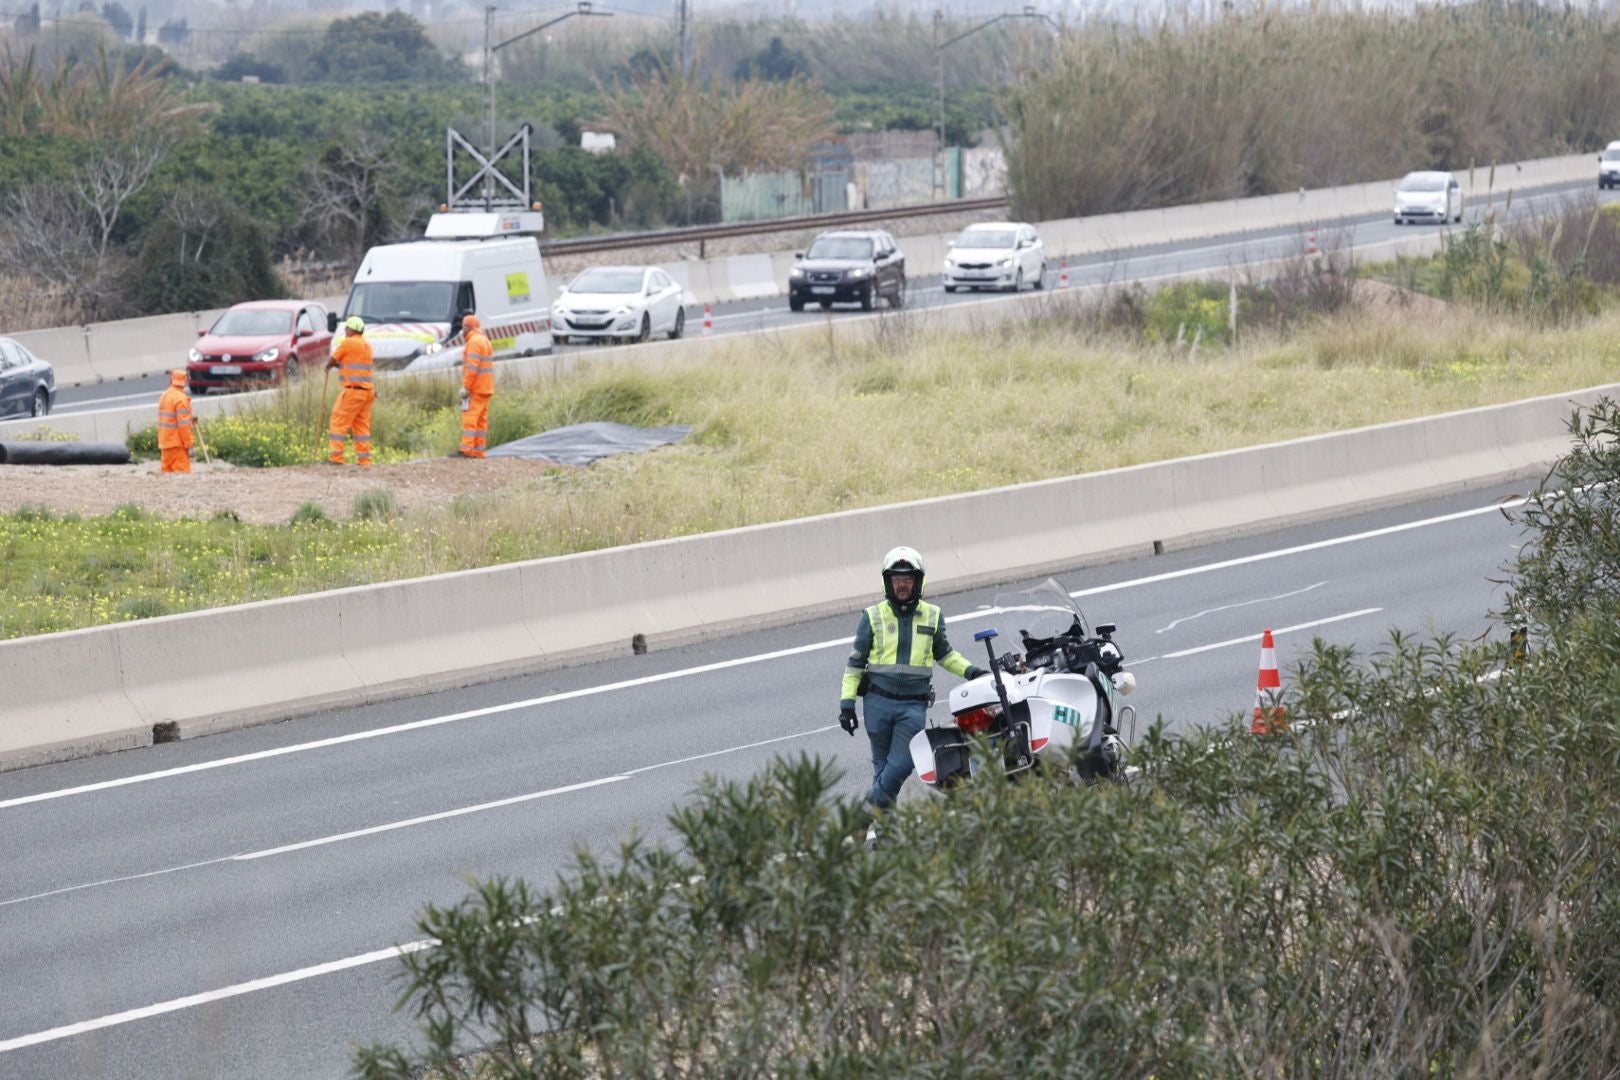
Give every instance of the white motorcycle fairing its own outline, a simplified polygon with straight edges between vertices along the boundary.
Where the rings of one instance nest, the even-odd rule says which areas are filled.
[[[1003,675],[1003,682],[1016,724],[1027,724],[1029,733],[1029,749],[1032,754],[1058,752],[1066,759],[1077,744],[1088,740],[1101,708],[1111,715],[1111,703],[1100,696],[1094,683],[1084,675],[1041,671],[1020,675]],[[914,767],[922,783],[932,785],[939,780],[942,766],[947,776],[957,768],[956,760],[948,762],[939,759],[966,751],[969,738],[954,727],[937,727],[920,732],[910,743]],[[1000,701],[992,675],[986,675],[951,689],[947,704],[958,725],[964,714],[980,709],[999,709]]]

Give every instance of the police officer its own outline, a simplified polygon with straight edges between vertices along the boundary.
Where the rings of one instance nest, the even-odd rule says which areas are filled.
[[[858,725],[855,697],[865,695],[865,720],[872,753],[873,783],[866,800],[870,808],[881,809],[891,806],[912,769],[909,741],[923,729],[931,693],[932,668],[935,662],[956,676],[972,679],[985,673],[950,646],[940,608],[923,601],[924,563],[919,553],[910,547],[894,547],[883,559],[884,601],[863,611],[843,678],[839,723],[853,737]]]

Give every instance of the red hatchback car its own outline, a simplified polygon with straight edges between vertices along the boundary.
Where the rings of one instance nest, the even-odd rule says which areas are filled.
[[[241,303],[225,311],[209,330],[199,329],[199,342],[190,350],[187,371],[191,392],[196,395],[211,389],[256,389],[295,377],[304,369],[318,370],[328,360],[332,337],[326,309],[318,303],[295,300],[270,300]]]

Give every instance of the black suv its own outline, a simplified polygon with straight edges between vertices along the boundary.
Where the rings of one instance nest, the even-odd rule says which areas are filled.
[[[883,297],[894,309],[904,306],[906,291],[905,259],[891,234],[881,230],[831,231],[818,236],[806,252],[795,254],[798,261],[789,274],[788,289],[790,310],[802,312],[807,301],[818,303],[824,311],[834,303],[859,303],[863,310],[872,310],[876,298]]]

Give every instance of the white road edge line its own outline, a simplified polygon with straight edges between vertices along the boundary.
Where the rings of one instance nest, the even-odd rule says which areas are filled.
[[[456,722],[509,713],[652,684],[836,648],[848,648],[848,636],[834,639],[527,699],[259,751],[1,800],[0,810],[96,792],[430,728]],[[1515,508],[1529,501],[1521,498],[1362,532],[1070,592],[1074,598],[1088,597],[1382,537]],[[946,618],[948,623],[981,619],[991,612],[974,611]]]
[[[798,732],[632,769],[607,777],[486,802],[261,850],[217,857],[190,863],[72,885],[0,901],[0,908],[79,891],[156,877],[238,861],[249,861],[435,822],[628,780],[640,774],[824,733],[837,727],[830,724]]]
[[[291,984],[400,957],[435,947],[439,943],[432,939],[424,939],[208,991],[0,1041],[1,1054],[191,1008],[259,991]]]
[[[1271,632],[1276,636],[1280,636],[1379,613],[1385,609],[1378,607],[1373,607],[1281,628]],[[1164,654],[1156,659],[1176,659],[1241,644],[1250,643],[1261,640],[1262,634],[1252,634],[1215,643],[1190,648]]]

